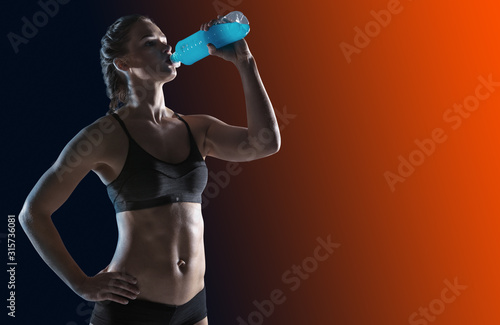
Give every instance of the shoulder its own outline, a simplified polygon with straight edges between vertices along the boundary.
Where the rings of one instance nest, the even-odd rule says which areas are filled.
[[[79,131],[71,141],[72,142],[78,142],[83,143],[80,145],[84,145],[84,143],[89,142],[95,146],[101,144],[105,138],[106,138],[116,130],[119,126],[115,118],[110,115],[107,115],[99,118]]]
[[[67,144],[62,153],[64,156],[77,154],[82,158],[86,157],[91,158],[104,152],[108,146],[108,144],[118,137],[112,135],[120,127],[115,118],[110,115],[106,115],[99,118],[90,124],[81,129]]]
[[[83,131],[92,132],[96,133],[97,132],[104,134],[108,134],[111,133],[116,130],[119,125],[117,119],[110,114],[111,115],[106,115],[99,118],[89,125],[82,130]]]
[[[206,114],[201,114],[185,115],[177,113],[182,119],[186,121],[198,145],[198,147],[203,157],[207,156],[208,152],[207,141],[207,136],[209,128],[215,123],[224,123],[214,117]]]
[[[203,130],[206,131],[212,124],[217,123],[225,123],[213,116],[205,114],[201,114],[185,115],[178,113],[176,113],[180,116],[193,128],[193,127],[199,130]]]

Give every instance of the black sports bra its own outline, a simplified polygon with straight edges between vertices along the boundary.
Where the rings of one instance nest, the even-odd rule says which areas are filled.
[[[176,113],[177,118],[184,122],[187,128],[190,140],[190,152],[188,157],[182,162],[175,164],[165,162],[156,158],[144,150],[131,136],[124,123],[117,114],[113,113],[113,117],[118,121],[129,139],[128,152],[124,166],[116,179],[107,185],[107,191],[117,213],[124,211],[143,209],[178,202],[191,202],[202,203],[201,195],[207,183],[208,177],[208,171],[204,160],[198,148],[187,122]]]

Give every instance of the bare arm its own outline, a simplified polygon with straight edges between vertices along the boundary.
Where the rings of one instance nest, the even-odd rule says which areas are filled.
[[[277,152],[281,145],[279,128],[272,104],[267,93],[258,71],[256,62],[248,47],[247,42],[243,39],[216,50],[213,45],[209,45],[209,51],[211,55],[215,55],[233,63],[237,68],[240,74],[245,97],[247,120],[247,128],[231,126],[213,117],[207,117],[208,125],[205,138],[205,144],[206,154],[212,156],[226,160],[235,161],[248,161],[268,156]],[[212,23],[207,23],[201,27],[206,30],[210,27]]]
[[[57,209],[55,206],[56,202],[61,203],[66,200],[61,197],[69,184],[60,184],[56,175],[58,167],[56,163],[42,176],[29,195],[19,215],[19,220],[22,227],[36,250],[42,258],[51,268],[73,291],[77,292],[77,286],[85,279],[86,275],[76,263],[67,250],[51,218],[52,213]]]
[[[78,184],[88,172],[98,166],[105,146],[103,145],[93,147],[90,153],[84,156],[79,154],[78,145],[86,140],[84,132],[97,128],[97,125],[91,125],[73,138],[64,149],[54,165],[49,168],[36,184],[28,196],[19,215],[20,224],[38,253],[54,272],[76,293],[85,299],[95,301],[107,299],[125,301],[116,294],[126,295],[125,290],[133,287],[125,284],[134,280],[131,276],[112,274],[117,276],[112,278],[107,274],[101,273],[90,279],[79,267],[66,248],[51,218],[52,214],[64,203]]]

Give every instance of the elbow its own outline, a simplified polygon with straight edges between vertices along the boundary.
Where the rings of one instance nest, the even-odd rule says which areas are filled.
[[[45,219],[46,215],[45,213],[41,213],[35,209],[32,205],[27,202],[23,205],[23,209],[19,212],[18,219],[19,223],[25,232],[27,232],[35,226],[36,221],[43,220]],[[49,213],[48,218],[50,219],[50,215]]]
[[[261,132],[256,136],[249,136],[245,142],[250,148],[253,156],[251,160],[266,157],[272,155],[276,153],[280,150],[281,144],[281,139],[278,127],[276,131],[266,132]],[[270,129],[264,129],[268,131]]]
[[[279,138],[278,141],[274,142],[273,143],[269,148],[268,151],[269,149],[270,154],[275,154],[279,151],[281,147],[281,142]]]
[[[275,154],[280,150],[281,146],[281,140],[278,134],[273,140],[266,144],[264,151],[263,149],[264,156],[269,156]]]
[[[19,223],[24,230],[26,231],[26,230],[28,226],[33,220],[33,218],[29,211],[29,208],[28,208],[26,203],[25,203],[22,209],[19,213],[18,218]]]
[[[271,154],[275,154],[276,153],[280,150],[281,146],[281,136],[278,127],[278,131],[274,134],[273,141],[271,141],[269,150],[271,151]]]
[[[279,129],[279,128],[276,124],[275,130],[272,134],[272,136],[270,140],[266,145],[266,151],[268,155],[271,155],[276,153],[280,150],[281,146],[281,137]]]

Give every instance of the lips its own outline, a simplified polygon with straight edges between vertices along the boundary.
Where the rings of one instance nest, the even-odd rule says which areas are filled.
[[[169,54],[166,59],[165,62],[166,63],[170,66],[172,66],[176,68],[179,68],[181,66],[181,62],[172,62],[171,59],[172,54]]]
[[[169,55],[165,61],[166,63],[173,66],[174,65],[171,61],[170,59],[171,55]]]

